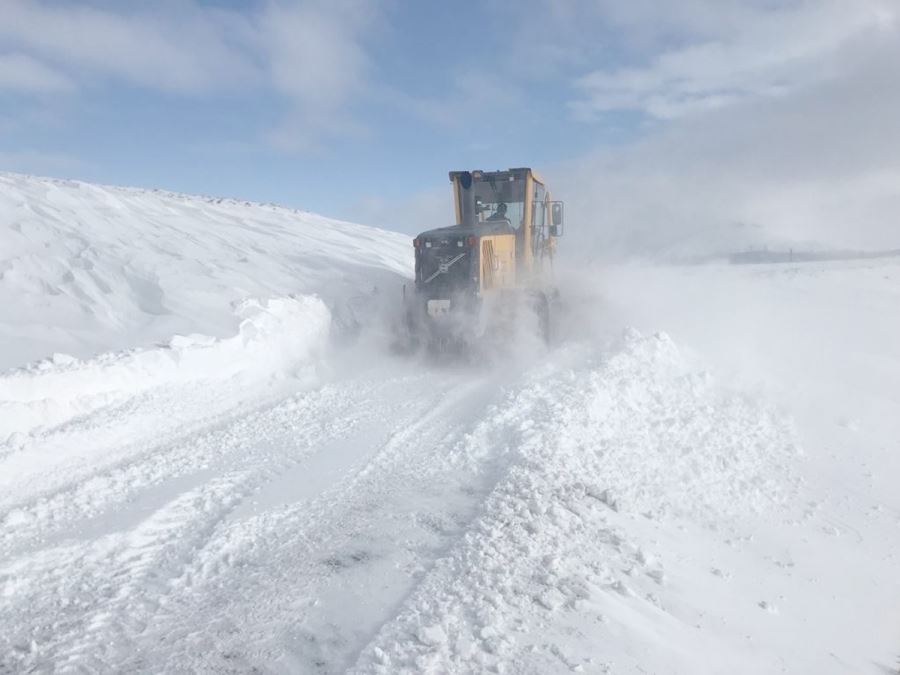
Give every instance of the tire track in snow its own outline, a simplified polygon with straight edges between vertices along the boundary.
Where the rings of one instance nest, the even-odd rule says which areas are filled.
[[[344,587],[348,573],[360,573],[371,580],[374,565],[391,577],[394,548],[401,549],[400,564],[424,566],[467,522],[439,524],[447,531],[429,532],[431,541],[410,552],[404,545],[404,536],[422,539],[423,524],[417,521],[422,486],[417,462],[431,462],[440,452],[451,451],[464,432],[458,428],[460,419],[466,420],[496,391],[490,383],[482,379],[460,383],[417,405],[413,417],[400,421],[400,431],[391,431],[364,465],[346,475],[309,502],[290,505],[281,510],[239,522],[198,557],[199,566],[218,570],[193,596],[181,597],[168,610],[163,627],[151,642],[166,644],[165,652],[126,664],[129,669],[146,670],[161,657],[171,670],[279,668],[307,670],[329,667],[357,640],[365,641],[365,636],[354,635],[354,627],[332,624],[329,612],[346,613]],[[389,612],[394,593],[406,591],[408,571],[400,571],[401,578],[385,594]],[[204,617],[216,617],[211,631],[191,629],[204,623]],[[365,634],[366,612],[359,610],[356,618]],[[384,610],[376,601],[374,622],[377,626]],[[228,588],[227,596],[210,590],[223,586]],[[337,593],[337,598],[328,599],[329,590]]]
[[[155,485],[194,473],[214,470],[242,450],[243,437],[237,430],[258,424],[264,430],[292,424],[295,416],[316,415],[324,408],[338,400],[342,393],[333,387],[325,387],[256,405],[250,412],[233,410],[210,418],[194,420],[159,435],[142,436],[138,428],[138,438],[112,454],[122,456],[117,462],[108,460],[97,467],[85,466],[79,473],[66,479],[66,474],[60,476],[61,487],[32,496],[15,504],[0,520],[5,527],[0,531],[0,555],[8,556],[29,545],[45,545],[50,541],[78,534],[80,522],[99,516],[114,506],[126,504]],[[88,439],[93,430],[99,435],[110,425],[118,427],[128,422],[121,409],[103,411],[79,424],[79,434]],[[54,432],[52,446],[77,443],[78,436],[72,439],[69,429]],[[128,407],[154,406],[155,400],[149,396],[146,401],[130,402]],[[181,391],[184,396],[192,395],[190,389]],[[259,447],[253,446],[250,451],[259,454]],[[108,441],[98,441],[103,448]]]
[[[312,383],[293,381],[270,387],[250,387],[237,380],[220,383],[198,383],[158,388],[70,420],[55,428],[35,433],[13,454],[0,461],[0,467],[6,476],[24,479],[10,484],[0,499],[0,506],[10,511],[74,487],[100,473],[142,461],[163,446],[176,443],[179,439],[211,429],[219,428],[254,411],[263,411],[277,405],[293,394],[301,394],[312,387]]]
[[[280,663],[293,657],[314,668],[315,664],[304,657],[317,651],[317,645],[290,650],[309,637],[309,620],[316,634],[330,632],[317,614],[317,596],[322,589],[339,590],[348,567],[371,571],[371,566],[401,564],[402,583],[390,589],[371,622],[377,627],[429,563],[465,526],[478,502],[468,483],[454,482],[458,522],[444,516],[446,488],[433,482],[443,476],[433,463],[461,442],[469,421],[480,419],[497,388],[487,377],[472,383],[470,373],[457,378],[425,373],[379,390],[378,399],[397,403],[377,406],[376,414],[393,418],[389,427],[360,427],[356,441],[362,444],[361,462],[346,464],[347,470],[305,502],[238,519],[235,508],[220,517],[211,537],[201,544],[191,546],[184,567],[165,576],[169,590],[152,603],[143,595],[113,607],[82,641],[71,634],[52,648],[45,646],[22,656],[21,663],[65,662],[71,665],[143,671],[190,668],[240,669],[247,663]],[[371,631],[335,647],[340,654],[353,653],[371,637]],[[420,513],[422,488],[432,488],[435,504],[431,514]],[[396,494],[395,485],[408,477],[419,477]],[[401,560],[390,558],[395,548],[402,552]],[[408,546],[401,544],[405,535],[414,537]],[[198,660],[196,650],[210,655]],[[410,460],[423,460],[417,468]],[[298,473],[308,465],[299,462]],[[375,431],[383,440],[372,438]]]
[[[81,545],[47,549],[19,557],[0,569],[0,620],[19,629],[0,638],[8,647],[4,651],[16,666],[47,664],[94,668],[107,666],[124,656],[115,645],[128,644],[148,627],[148,622],[173,593],[192,587],[194,580],[212,574],[215,569],[194,560],[236,507],[293,466],[302,464],[317,447],[340,439],[372,415],[375,400],[382,398],[386,390],[405,388],[409,379],[400,377],[377,383],[354,382],[348,387],[330,387],[229,423],[223,429],[186,439],[175,446],[148,454],[145,462],[124,469],[136,471],[146,484],[172,479],[174,458],[189,459],[192,454],[210,466],[199,477],[201,485],[178,494],[134,528]],[[227,467],[229,457],[235,468],[210,479],[206,474],[223,468],[210,461],[210,453]],[[40,617],[57,616],[51,627],[41,624]],[[311,419],[305,426],[290,422],[298,416]],[[430,402],[425,397],[415,406],[413,415]],[[96,489],[89,479],[86,490]]]
[[[133,527],[86,543],[40,550],[15,558],[13,563],[0,568],[0,586],[4,596],[19,600],[9,608],[0,603],[2,622],[30,631],[28,636],[7,635],[12,653],[24,650],[24,655],[57,665],[71,659],[95,659],[100,650],[94,642],[106,642],[110,633],[139,628],[130,619],[148,611],[169,592],[169,579],[181,576],[185,566],[232,510],[291,463],[301,461],[324,432],[318,419],[306,425],[290,428],[297,452],[271,463],[263,452],[255,452],[241,461],[248,468],[232,470],[218,476],[199,475],[200,485],[178,493]],[[197,440],[202,447],[213,449],[245,422],[240,420],[221,431]],[[253,416],[252,434],[266,433],[266,416]],[[58,616],[52,631],[41,630],[39,616]],[[228,442],[237,451],[249,440],[241,433]],[[282,406],[269,414],[277,419],[292,406]],[[74,588],[76,597],[87,594],[86,602],[69,602]],[[175,449],[189,451],[197,446],[187,442]],[[40,653],[26,647],[33,643],[41,645]],[[172,464],[162,463],[163,477]],[[345,431],[338,426],[332,433]]]

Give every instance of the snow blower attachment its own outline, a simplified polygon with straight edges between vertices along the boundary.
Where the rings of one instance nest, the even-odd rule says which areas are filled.
[[[449,174],[453,189],[457,225],[424,231],[414,239],[415,259],[415,284],[413,292],[404,292],[405,312],[404,343],[409,348],[423,346],[432,351],[446,352],[493,340],[506,340],[523,320],[527,319],[544,342],[550,339],[552,301],[556,294],[551,289],[553,260],[557,238],[563,234],[563,202],[552,201],[543,181],[529,167],[501,171],[454,171]]]

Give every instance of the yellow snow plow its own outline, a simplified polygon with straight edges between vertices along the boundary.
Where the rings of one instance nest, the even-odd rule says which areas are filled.
[[[456,225],[424,231],[413,240],[415,255],[415,288],[405,290],[405,341],[411,348],[419,345],[442,351],[479,342],[485,338],[506,337],[526,315],[542,339],[549,342],[551,331],[551,314],[555,293],[552,286],[553,261],[557,239],[563,232],[563,202],[553,200],[543,180],[531,168],[517,168],[500,171],[454,171],[449,174],[454,196]]]

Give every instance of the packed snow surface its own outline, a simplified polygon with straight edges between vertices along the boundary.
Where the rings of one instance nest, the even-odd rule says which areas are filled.
[[[0,320],[0,638],[0,672],[316,672],[890,673],[900,652],[900,498],[894,484],[900,472],[900,265],[887,261],[760,266],[618,267],[559,278],[564,302],[557,341],[548,351],[525,340],[483,362],[440,362],[390,353],[389,310],[411,268],[409,238],[278,207],[0,175],[0,297],[9,309]]]

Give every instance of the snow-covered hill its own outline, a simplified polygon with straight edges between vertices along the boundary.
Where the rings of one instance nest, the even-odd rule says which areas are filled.
[[[409,238],[274,207],[4,175],[0,202],[0,293],[8,309],[0,323],[0,582],[0,672],[332,672],[887,673],[900,641],[900,500],[893,485],[900,469],[900,320],[900,267],[890,261],[769,266],[623,267],[571,273],[560,280],[568,309],[559,343],[546,353],[526,344],[485,364],[438,364],[391,356],[368,322],[354,341],[340,331],[357,315],[386,306],[412,264]]]
[[[235,332],[237,306],[249,298],[266,299],[299,293],[319,295],[331,306],[411,274],[410,240],[406,236],[271,205],[6,174],[0,174],[0,304],[4,309],[0,321],[0,371],[59,352],[84,357],[100,352],[153,344],[177,334],[199,333],[223,337]]]

